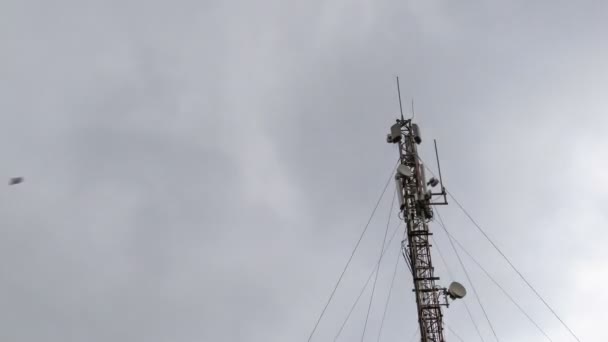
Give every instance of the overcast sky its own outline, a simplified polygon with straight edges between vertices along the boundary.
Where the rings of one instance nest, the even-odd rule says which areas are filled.
[[[416,118],[423,131],[422,159],[433,161],[432,138],[438,139],[445,184],[584,342],[606,341],[605,319],[607,270],[608,170],[608,96],[608,5],[600,1],[486,1],[328,0],[318,1],[0,0],[0,177],[25,176],[25,184],[0,188],[0,340],[16,342],[81,342],[305,341],[342,269],[397,158],[396,147],[385,143],[385,135],[398,113],[394,76],[399,75],[406,104],[414,97]],[[440,210],[448,228],[556,341],[575,341],[515,276],[454,204]],[[349,270],[313,341],[331,341],[378,257],[393,191],[392,184]],[[463,256],[500,341],[541,341],[546,339],[467,258]],[[400,263],[381,341],[408,341],[416,330],[415,304],[405,264]],[[444,234],[434,224],[435,238],[455,278],[451,279],[435,250],[434,258],[442,286],[457,279],[469,287],[467,302],[486,342],[494,339]],[[376,341],[401,237],[398,233],[382,262],[365,341]],[[445,321],[466,341],[480,341],[460,301],[445,311]],[[345,328],[341,341],[359,341],[370,295],[366,294]]]

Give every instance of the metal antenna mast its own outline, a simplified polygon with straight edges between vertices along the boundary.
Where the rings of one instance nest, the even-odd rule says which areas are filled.
[[[402,241],[402,251],[412,273],[417,307],[419,325],[422,342],[444,342],[442,306],[449,306],[448,298],[455,299],[464,297],[466,291],[463,286],[455,282],[446,289],[434,284],[439,278],[434,275],[434,268],[432,262],[429,223],[433,218],[432,205],[447,205],[445,188],[441,184],[441,192],[433,193],[431,189],[443,182],[433,177],[427,181],[425,177],[425,168],[418,156],[417,146],[422,142],[418,125],[413,123],[411,119],[404,120],[402,115],[392,127],[387,137],[387,143],[399,144],[400,163],[395,176],[401,216],[406,223],[407,239]],[[432,201],[435,196],[442,197],[442,202]]]

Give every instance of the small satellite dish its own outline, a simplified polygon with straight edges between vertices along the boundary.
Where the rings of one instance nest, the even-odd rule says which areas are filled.
[[[448,295],[453,299],[462,299],[466,294],[466,290],[464,286],[457,282],[452,282],[449,287],[447,291]]]
[[[14,177],[9,180],[9,185],[16,185],[21,183],[25,180],[24,179],[23,177]]]
[[[434,187],[438,185],[439,183],[439,181],[434,177],[432,177],[427,183],[427,185],[431,185],[429,186]]]

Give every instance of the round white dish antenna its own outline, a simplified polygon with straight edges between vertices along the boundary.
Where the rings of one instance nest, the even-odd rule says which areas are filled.
[[[449,296],[453,298],[454,299],[462,299],[466,294],[467,293],[465,287],[461,284],[457,282],[452,282],[449,287],[447,291]]]
[[[412,173],[410,169],[410,168],[405,165],[401,164],[397,169],[398,174],[402,177],[412,177]]]

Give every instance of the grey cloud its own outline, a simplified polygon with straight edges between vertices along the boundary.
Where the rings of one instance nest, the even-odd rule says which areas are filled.
[[[6,341],[127,341],[272,341],[305,339],[351,249],[398,154],[383,139],[398,110],[393,76],[400,75],[408,116],[410,97],[415,99],[416,115],[425,135],[423,158],[432,165],[432,137],[439,140],[443,171],[448,186],[585,341],[602,340],[599,309],[607,300],[585,284],[602,282],[605,187],[601,171],[606,146],[603,89],[606,81],[603,4],[592,2],[527,3],[367,2],[208,2],[6,1],[0,7],[1,30],[0,85],[2,177],[24,174],[28,182],[0,193],[1,236],[0,333]],[[528,308],[557,341],[568,341],[567,334],[527,292],[453,205],[441,211],[450,229]],[[385,200],[315,340],[331,339],[377,258],[389,207]],[[502,340],[532,341],[542,338],[477,270],[468,264]],[[414,305],[405,268],[401,266],[385,326],[384,339],[408,339],[415,329]],[[375,338],[398,244],[396,240],[382,267],[367,337]],[[446,320],[467,340],[477,338],[459,303],[446,312]],[[343,340],[359,338],[366,307],[365,299],[344,331]],[[463,278],[447,242],[435,224],[437,242],[459,281]],[[472,297],[467,299],[487,339],[491,336]],[[449,282],[446,268],[435,255],[442,282]],[[595,304],[580,300],[595,295]],[[585,177],[596,186],[580,185]]]

